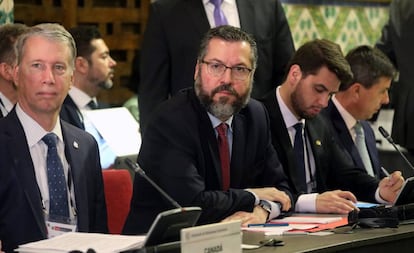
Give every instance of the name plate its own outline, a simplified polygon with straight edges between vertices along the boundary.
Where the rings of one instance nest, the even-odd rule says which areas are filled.
[[[233,253],[242,252],[241,244],[242,240],[241,225],[241,221],[231,221],[233,222],[217,223],[207,225],[185,228],[181,230],[181,253]]]

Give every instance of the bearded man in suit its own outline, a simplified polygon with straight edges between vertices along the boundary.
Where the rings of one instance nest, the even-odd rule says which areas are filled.
[[[198,224],[203,224],[234,220],[242,220],[242,225],[246,226],[250,223],[262,223],[279,216],[281,212],[288,211],[292,204],[292,197],[281,165],[270,141],[269,121],[264,106],[254,99],[250,99],[254,72],[257,62],[257,49],[255,41],[247,34],[239,29],[231,26],[220,26],[209,31],[203,39],[194,74],[195,81],[194,89],[185,90],[162,105],[154,114],[143,137],[142,145],[137,161],[152,179],[182,206],[198,206],[203,209]],[[130,234],[145,233],[158,213],[171,208],[171,203],[167,201],[150,185],[137,174],[134,180],[134,189],[130,212],[124,227],[124,233]]]

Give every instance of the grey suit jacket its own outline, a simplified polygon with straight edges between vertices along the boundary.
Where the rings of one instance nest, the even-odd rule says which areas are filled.
[[[8,116],[0,120],[0,225],[0,237],[5,251],[10,252],[20,244],[47,238],[47,234],[40,192],[36,180],[34,168],[23,128],[18,118],[15,109]],[[93,137],[85,132],[65,122],[61,121],[63,136],[65,144],[65,156],[71,168],[77,213],[78,230],[84,232],[107,232],[107,216],[102,176],[97,145]]]
[[[145,130],[147,122],[151,114],[150,112],[163,101],[176,94],[181,89],[194,86],[193,74],[201,39],[210,27],[202,0],[158,0],[151,5],[149,18],[143,40],[141,55],[141,66],[140,71],[141,77],[138,88],[138,98],[140,113],[140,121],[141,129]],[[290,59],[294,51],[294,46],[287,20],[282,6],[278,0],[236,0],[242,30],[252,34],[258,44],[258,66],[254,78],[255,82],[252,95],[255,99],[262,96],[282,81],[287,63]]]

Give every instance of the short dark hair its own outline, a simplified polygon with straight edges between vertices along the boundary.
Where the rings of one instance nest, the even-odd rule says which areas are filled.
[[[198,57],[198,61],[202,61],[207,53],[208,47],[209,42],[214,38],[218,38],[226,41],[233,42],[240,42],[244,41],[250,44],[251,50],[251,56],[252,68],[255,69],[257,65],[257,45],[255,41],[252,36],[238,28],[227,25],[219,26],[211,29],[207,32],[202,40],[200,45],[200,49]]]
[[[339,80],[343,83],[349,83],[352,79],[352,73],[350,67],[343,54],[339,45],[328,40],[324,39],[315,39],[304,44],[296,51],[294,55],[291,59],[288,65],[288,71],[291,66],[296,64],[300,66],[302,73],[304,77],[311,74],[314,75],[324,66],[328,68],[331,72],[335,73]]]
[[[0,63],[4,62],[10,65],[16,62],[16,54],[14,46],[15,42],[19,36],[28,30],[28,29],[27,25],[15,23],[17,24],[8,24],[0,25]]]
[[[82,25],[80,26],[74,27],[70,29],[69,30],[75,41],[77,49],[77,56],[80,56],[85,58],[89,61],[91,55],[96,49],[93,45],[92,47],[91,41],[97,39],[102,39],[102,37],[97,27],[96,26],[88,25]]]
[[[346,85],[341,85],[340,90],[342,91],[346,90],[351,87],[353,83],[359,83],[363,86],[368,89],[374,85],[380,77],[385,77],[393,79],[396,71],[393,65],[387,56],[378,49],[367,45],[363,45],[355,48],[350,51],[345,57],[349,64],[353,73],[353,81]]]

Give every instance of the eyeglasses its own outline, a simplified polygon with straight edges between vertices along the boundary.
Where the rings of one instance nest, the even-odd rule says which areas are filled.
[[[233,78],[237,80],[243,81],[247,79],[252,71],[253,70],[246,67],[241,66],[237,66],[229,67],[221,63],[215,62],[210,62],[202,60],[201,63],[206,64],[208,73],[216,77],[220,77],[224,74],[227,69],[231,70],[232,79]]]

